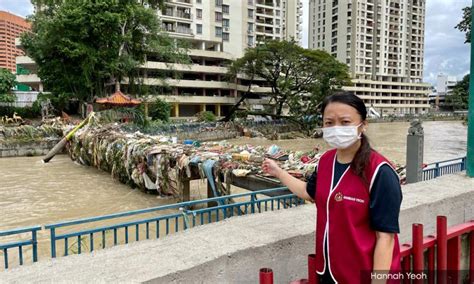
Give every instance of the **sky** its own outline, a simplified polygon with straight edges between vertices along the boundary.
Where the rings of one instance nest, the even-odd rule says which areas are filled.
[[[470,45],[464,43],[464,34],[453,28],[462,19],[462,8],[471,5],[471,0],[426,0],[425,45],[424,70],[424,81],[430,83],[435,84],[437,75],[441,73],[456,77],[460,79],[469,72]],[[5,10],[20,16],[26,16],[33,13],[33,8],[29,0],[0,0],[0,10]],[[303,46],[307,48],[308,32],[308,6],[309,0],[303,0],[304,9],[303,36]],[[231,0],[234,1],[242,1],[240,0]]]

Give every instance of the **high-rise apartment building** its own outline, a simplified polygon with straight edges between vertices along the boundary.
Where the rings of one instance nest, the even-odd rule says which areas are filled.
[[[354,86],[344,88],[351,91],[363,98],[367,105],[383,111],[384,114],[417,114],[425,112],[429,109],[428,97],[429,91],[429,84],[422,83],[423,73],[424,40],[425,20],[425,0],[310,0],[309,41],[309,48],[322,49],[331,54],[341,62],[348,65]]]
[[[194,41],[199,41],[203,44],[207,42],[221,42],[220,51],[228,52],[236,57],[241,57],[247,47],[252,47],[257,43],[266,39],[287,40],[293,38],[299,43],[302,38],[302,0],[244,0],[240,1],[224,0],[169,0],[166,4],[166,8],[161,14],[162,26],[172,37],[187,38]]]
[[[172,117],[190,117],[201,111],[211,111],[218,116],[223,116],[244,92],[248,91],[251,83],[251,91],[256,99],[250,100],[249,107],[260,110],[267,101],[265,95],[271,91],[266,82],[260,81],[251,82],[243,78],[239,78],[234,82],[226,82],[227,66],[231,61],[242,56],[246,48],[254,46],[265,39],[286,40],[294,39],[301,44],[302,34],[302,4],[300,0],[167,0],[165,9],[159,13],[162,27],[172,38],[183,39],[189,42],[189,55],[192,61],[192,65],[186,65],[160,62],[159,56],[152,54],[147,54],[147,62],[140,67],[144,76],[142,80],[143,84],[150,86],[166,86],[166,91],[160,94],[151,94],[149,100],[159,97],[173,105]],[[40,78],[34,74],[17,76],[18,81],[28,83],[36,90],[42,90]],[[25,56],[17,57],[18,64],[29,69],[34,69],[34,62]],[[173,76],[165,79],[161,78],[162,71],[171,69],[179,73],[179,76]],[[127,84],[126,78],[121,84]]]
[[[31,25],[23,18],[10,13],[4,11],[0,11],[0,68],[4,68],[8,69],[15,74],[16,70],[16,63],[15,58],[18,56],[23,54],[23,51],[15,46],[15,38],[18,38],[22,33],[27,31],[31,29]]]

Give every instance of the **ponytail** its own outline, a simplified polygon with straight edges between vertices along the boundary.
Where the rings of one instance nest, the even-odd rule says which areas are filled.
[[[367,136],[366,135],[362,133],[361,136],[361,144],[358,150],[355,155],[353,160],[351,164],[352,169],[356,175],[360,177],[365,185],[369,185],[369,182],[366,175],[366,171],[365,170],[369,162],[370,155],[372,150]]]

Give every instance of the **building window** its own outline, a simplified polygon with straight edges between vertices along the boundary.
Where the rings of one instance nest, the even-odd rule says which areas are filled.
[[[202,34],[202,24],[197,24],[196,26],[196,30],[197,34]]]
[[[254,37],[252,36],[248,36],[248,44],[249,46],[253,46],[254,44]]]
[[[223,2],[223,0],[215,0],[215,6],[222,6]]]
[[[230,20],[228,19],[223,19],[223,25],[222,23],[223,27],[227,27],[227,29],[230,25]]]
[[[202,2],[202,0],[196,0],[196,3],[201,4]]]
[[[225,14],[229,14],[229,5],[222,5],[222,13]]]
[[[215,36],[218,37],[222,37],[222,27],[215,27]]]
[[[229,33],[223,33],[222,35],[222,39],[225,41],[229,41]]]
[[[252,9],[248,9],[248,18],[253,18],[253,10]]]
[[[252,23],[248,23],[248,31],[253,31],[254,29],[254,24]]]
[[[253,0],[248,0],[248,5],[252,5],[251,6],[253,5]]]
[[[215,12],[215,21],[218,22],[222,22],[222,13],[220,12]]]
[[[202,9],[196,9],[196,15],[197,19],[202,19]]]

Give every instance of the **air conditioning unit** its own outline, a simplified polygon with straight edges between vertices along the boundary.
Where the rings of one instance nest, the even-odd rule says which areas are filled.
[[[224,27],[224,31],[227,32],[229,32],[230,28],[228,27]]]
[[[251,35],[253,34],[253,31],[252,30],[248,30],[248,34]]]

